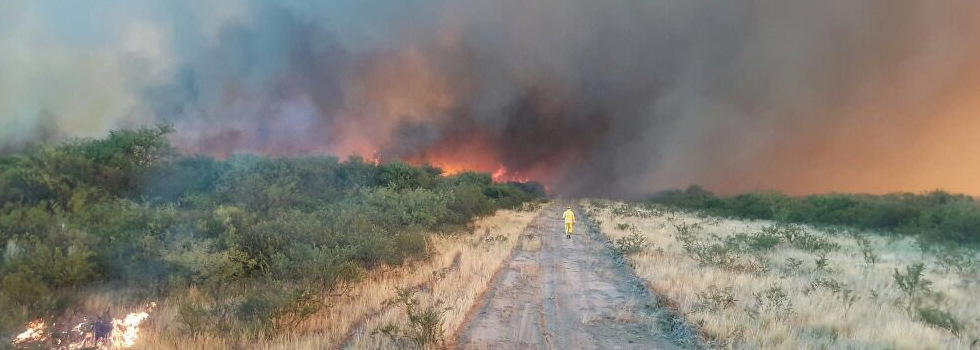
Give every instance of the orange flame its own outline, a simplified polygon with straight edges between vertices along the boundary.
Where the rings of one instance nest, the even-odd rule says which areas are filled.
[[[472,87],[469,81],[453,74],[452,69],[440,65],[443,61],[431,51],[409,46],[403,50],[364,62],[367,73],[350,82],[352,88],[343,95],[344,107],[335,112],[340,116],[333,122],[330,134],[331,146],[329,151],[342,157],[358,155],[366,161],[376,164],[395,159],[416,165],[428,164],[441,168],[444,175],[453,175],[467,171],[491,173],[496,182],[517,181],[526,182],[533,178],[538,181],[548,181],[547,176],[553,175],[554,164],[535,165],[533,169],[517,169],[508,167],[501,152],[500,142],[493,132],[476,125],[461,126],[439,134],[434,141],[425,136],[420,144],[402,145],[398,136],[406,128],[411,132],[413,126],[422,125],[441,127],[452,121],[460,104],[471,91]],[[452,32],[447,32],[447,41],[435,44],[449,52],[462,49],[456,46]],[[362,101],[372,101],[368,105]]]
[[[86,321],[78,324],[64,334],[68,336],[66,348],[64,343],[55,347],[59,349],[84,349],[88,348],[104,350],[130,348],[135,345],[139,337],[140,325],[149,318],[149,314],[157,304],[151,301],[147,310],[128,314],[121,319],[115,319],[111,320],[112,330],[106,342],[97,341],[93,338],[90,330],[86,329],[90,323]],[[53,339],[47,333],[47,326],[42,320],[37,320],[28,324],[28,328],[13,339],[12,344],[19,345],[43,343]]]
[[[125,348],[132,347],[135,343],[139,336],[139,325],[149,317],[148,312],[141,312],[137,313],[131,313],[127,315],[121,320],[117,319],[113,320],[114,329],[110,341],[114,348]]]
[[[13,340],[13,344],[17,345],[29,342],[34,342],[43,340],[46,327],[46,325],[43,321],[37,320],[28,324],[28,328],[23,332],[17,335]]]

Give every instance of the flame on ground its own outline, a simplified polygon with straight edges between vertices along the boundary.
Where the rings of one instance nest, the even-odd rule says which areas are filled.
[[[39,320],[32,322],[28,324],[28,328],[23,332],[17,335],[13,340],[13,344],[16,345],[32,342],[39,341],[45,338],[45,334],[46,324]]]
[[[117,319],[113,320],[114,329],[110,340],[114,348],[125,348],[132,347],[135,343],[139,336],[139,325],[149,317],[148,312],[141,312],[139,313],[131,313],[121,320]]]
[[[16,346],[31,344],[39,345],[48,344],[54,349],[95,349],[104,350],[129,348],[135,345],[139,337],[140,325],[149,318],[150,313],[157,303],[151,302],[146,311],[130,313],[120,319],[111,319],[111,332],[105,340],[96,340],[91,329],[92,321],[87,319],[68,330],[60,333],[57,337],[52,334],[58,332],[56,328],[57,324],[52,325],[53,330],[49,331],[47,324],[40,320],[30,322],[26,330],[14,337],[12,344]]]

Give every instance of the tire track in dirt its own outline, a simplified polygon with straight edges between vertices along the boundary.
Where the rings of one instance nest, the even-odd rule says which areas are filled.
[[[618,259],[605,239],[576,206],[575,211],[580,220],[572,239],[565,239],[561,214],[568,203],[557,202],[552,204],[530,223],[522,234],[522,239],[540,239],[540,248],[521,245],[495,276],[483,300],[457,337],[457,348],[463,350],[504,349],[662,349],[667,350],[682,349],[675,344],[691,344],[689,339],[668,339],[664,330],[666,311],[659,307],[655,299]]]

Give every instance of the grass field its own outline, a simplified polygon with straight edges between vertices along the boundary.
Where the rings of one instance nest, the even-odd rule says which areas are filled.
[[[467,312],[487,286],[492,276],[521,240],[519,234],[540,209],[536,208],[529,211],[499,211],[496,215],[478,220],[471,234],[437,235],[432,238],[433,253],[426,259],[411,262],[401,267],[385,267],[374,270],[359,282],[343,287],[344,293],[327,297],[324,301],[327,306],[292,330],[270,339],[239,339],[209,335],[187,336],[178,322],[180,300],[164,300],[160,302],[142,331],[140,340],[133,349],[137,350],[246,348],[251,349],[339,349],[346,345],[350,349],[400,349],[412,345],[412,340],[404,337],[394,339],[374,331],[391,324],[404,328],[411,325],[402,304],[394,303],[398,289],[411,290],[422,309],[437,305],[453,306],[442,310],[438,342],[451,341],[451,336],[463,322]],[[100,310],[106,307],[126,307],[126,299],[118,294],[106,294],[93,297],[86,303],[86,309]],[[239,331],[227,335],[243,333]]]
[[[582,202],[589,216],[628,258],[636,273],[691,322],[698,325],[717,349],[893,349],[897,350],[968,349],[972,341],[980,336],[980,256],[974,251],[923,250],[912,237],[878,235],[849,230],[820,230],[804,226],[777,225],[769,221],[733,220],[669,210],[663,207],[594,200]],[[924,268],[921,277],[916,279],[915,267],[920,262]]]

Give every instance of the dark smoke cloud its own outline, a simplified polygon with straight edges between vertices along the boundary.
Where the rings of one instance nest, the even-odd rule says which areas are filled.
[[[697,182],[727,192],[772,187],[793,192],[921,190],[940,187],[980,194],[978,162],[946,155],[980,150],[968,142],[980,129],[976,90],[980,83],[980,2],[969,0],[898,2],[883,0],[625,0],[610,2],[583,0],[268,1],[244,0],[154,2],[149,0],[72,2],[12,0],[0,14],[0,148],[15,148],[35,139],[101,135],[109,129],[165,121],[176,124],[174,140],[183,150],[221,156],[242,152],[284,155],[312,153],[358,154],[419,161],[475,159],[491,171],[500,163],[512,175],[543,179],[558,193],[625,196]]]

